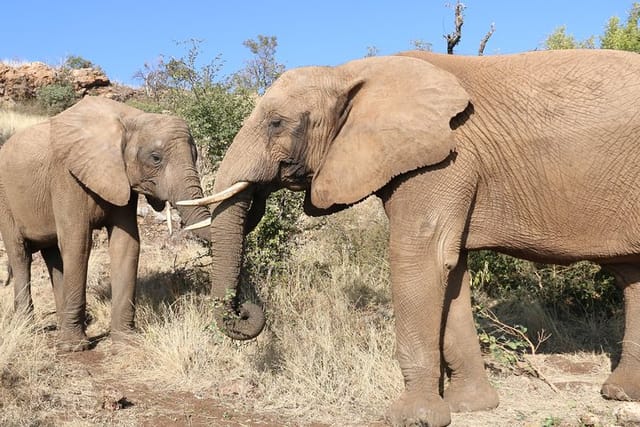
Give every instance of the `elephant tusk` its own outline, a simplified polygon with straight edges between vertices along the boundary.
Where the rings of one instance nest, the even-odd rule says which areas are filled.
[[[168,232],[170,236],[172,235],[172,231],[173,231],[172,227],[172,223],[171,206],[169,202],[167,202],[166,205],[166,217],[168,229]]]
[[[211,225],[211,218],[208,218],[204,220],[193,224],[192,224],[188,226],[184,227],[184,230],[193,230],[203,228],[208,226]]]
[[[222,191],[213,195],[198,199],[180,201],[176,202],[176,205],[183,206],[203,206],[208,205],[225,200],[235,195],[249,187],[252,183],[245,181],[241,181]]]

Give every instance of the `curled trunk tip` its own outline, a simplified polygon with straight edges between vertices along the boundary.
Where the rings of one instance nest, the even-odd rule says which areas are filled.
[[[216,314],[215,316],[218,327],[224,334],[233,339],[238,340],[248,340],[257,337],[263,330],[266,321],[263,309],[255,303],[249,302],[244,302],[236,310],[230,307],[216,309]]]

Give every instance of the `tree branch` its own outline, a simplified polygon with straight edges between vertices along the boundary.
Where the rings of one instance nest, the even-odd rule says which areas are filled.
[[[460,42],[461,36],[461,31],[464,21],[463,12],[466,6],[458,0],[454,8],[454,17],[455,31],[449,34],[445,35],[447,42],[447,54],[453,54],[453,50],[456,45]]]
[[[495,23],[492,23],[489,30],[483,38],[480,43],[478,52],[478,56],[483,56],[486,45],[488,41],[491,37],[495,31]]]

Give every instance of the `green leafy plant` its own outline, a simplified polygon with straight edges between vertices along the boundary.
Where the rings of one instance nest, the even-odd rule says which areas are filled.
[[[37,101],[41,108],[50,115],[56,114],[73,105],[77,100],[77,96],[72,85],[66,82],[60,82],[41,87],[36,94]]]
[[[280,272],[287,262],[292,249],[291,244],[294,238],[300,231],[297,222],[302,212],[303,193],[293,193],[287,190],[281,190],[272,195],[267,202],[265,213],[261,221],[253,232],[247,236],[245,265],[251,275],[262,277]]]
[[[70,69],[93,68],[100,68],[94,64],[90,61],[80,56],[74,55],[68,55],[65,60],[63,66]]]

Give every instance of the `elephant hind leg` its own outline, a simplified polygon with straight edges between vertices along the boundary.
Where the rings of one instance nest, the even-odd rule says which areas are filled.
[[[631,400],[636,401],[640,400],[640,265],[608,265],[604,267],[615,275],[617,285],[623,289],[625,309],[625,327],[622,345],[622,352],[620,362],[602,386],[601,393],[605,398],[619,400]]]
[[[33,313],[33,303],[31,295],[31,270],[32,255],[24,241],[20,238],[13,242],[8,239],[5,242],[8,260],[8,270],[9,276],[7,280],[12,279],[14,287],[14,312]]]
[[[453,412],[464,412],[493,409],[499,405],[499,396],[489,382],[485,371],[478,338],[473,318],[470,297],[470,280],[466,262],[467,254],[463,252],[455,269],[449,276],[445,302],[444,321],[443,355],[447,366],[451,372],[450,383],[444,392],[444,398]]]

